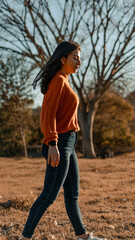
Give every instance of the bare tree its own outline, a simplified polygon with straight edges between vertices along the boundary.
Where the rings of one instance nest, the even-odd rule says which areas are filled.
[[[135,56],[135,47],[134,43],[135,35],[135,17],[134,12],[135,8],[133,0],[126,6],[125,2],[116,0],[112,1],[106,1],[93,1],[93,7],[90,9],[89,14],[90,17],[87,20],[83,19],[88,31],[89,36],[90,52],[88,60],[81,74],[80,78],[86,99],[86,101],[82,102],[82,110],[80,107],[79,117],[83,131],[81,132],[84,136],[85,140],[83,143],[87,155],[91,149],[90,155],[95,157],[92,134],[93,130],[93,125],[94,119],[99,102],[105,91],[114,83],[123,81],[124,77],[126,78],[128,71],[130,71],[130,68],[127,69],[128,64],[131,63]],[[91,142],[91,148],[89,149],[87,142]],[[86,79],[89,79],[86,86]],[[90,136],[88,130],[90,127]]]
[[[129,63],[133,62],[135,55],[135,47],[134,43],[135,33],[135,18],[134,11],[135,9],[134,0],[129,0],[127,4],[125,0],[89,0],[82,1],[68,0],[58,1],[50,0],[41,0],[37,1],[33,0],[17,0],[12,2],[16,6],[12,6],[11,1],[7,0],[1,0],[1,4],[0,17],[1,21],[0,28],[2,33],[0,37],[1,43],[0,48],[3,50],[10,51],[19,55],[22,55],[32,60],[34,68],[41,66],[47,61],[57,44],[64,40],[72,40],[80,42],[82,45],[82,66],[76,76],[71,75],[71,83],[80,98],[79,121],[82,129],[83,145],[83,152],[84,156],[95,157],[92,134],[93,130],[93,125],[94,119],[99,102],[105,91],[114,83],[126,79],[127,70],[127,66],[129,67]]]

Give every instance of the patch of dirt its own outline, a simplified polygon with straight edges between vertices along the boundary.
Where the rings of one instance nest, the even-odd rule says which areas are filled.
[[[135,152],[110,159],[89,159],[79,158],[80,176],[80,192],[79,201],[83,220],[88,231],[93,233],[95,236],[109,240],[135,240],[135,158]],[[0,240],[18,240],[21,235],[24,226],[31,206],[41,192],[43,187],[46,164],[44,158],[36,159],[27,159],[23,158],[19,159],[7,158],[0,158],[0,236]],[[57,199],[54,203],[46,212],[43,216],[36,229],[32,240],[49,240],[53,239],[58,240],[72,240],[76,238],[72,227],[67,216],[64,204],[63,191],[62,189]]]

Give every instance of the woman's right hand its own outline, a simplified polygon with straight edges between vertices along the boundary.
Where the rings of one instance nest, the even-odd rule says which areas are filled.
[[[59,150],[57,145],[55,146],[50,146],[49,144],[48,155],[48,164],[51,164],[52,167],[57,167],[60,161],[60,155]]]

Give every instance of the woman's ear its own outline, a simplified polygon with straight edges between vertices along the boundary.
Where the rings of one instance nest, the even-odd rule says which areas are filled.
[[[66,64],[65,63],[65,57],[62,57],[61,60],[62,65]]]

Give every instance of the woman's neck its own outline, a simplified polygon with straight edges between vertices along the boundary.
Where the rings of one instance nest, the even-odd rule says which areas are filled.
[[[67,77],[69,77],[70,74],[66,73],[62,68],[60,71],[60,72]]]

